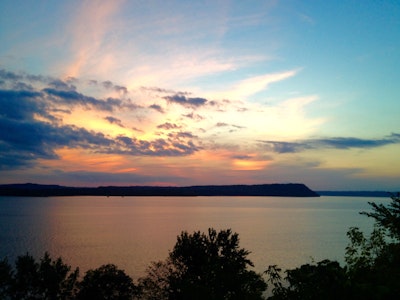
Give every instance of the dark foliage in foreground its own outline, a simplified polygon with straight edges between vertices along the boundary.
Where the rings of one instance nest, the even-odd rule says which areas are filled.
[[[47,252],[38,263],[34,258],[28,254],[18,257],[15,264],[15,269],[13,269],[6,259],[0,262],[0,299],[72,299],[76,291],[76,285],[79,274],[79,269],[72,271],[70,267],[63,263],[62,259],[52,260]]]
[[[51,260],[47,252],[39,263],[32,257],[28,255],[17,257],[15,272],[6,260],[0,262],[0,299],[108,299],[155,299],[159,300],[168,299],[232,299],[262,299],[262,293],[266,290],[267,286],[261,275],[247,269],[254,264],[247,258],[249,251],[239,247],[239,235],[228,230],[222,230],[218,233],[213,229],[209,229],[208,234],[197,232],[190,234],[183,232],[178,236],[176,244],[165,261],[155,262],[148,269],[146,276],[139,279],[139,285],[135,285],[130,277],[114,265],[108,264],[87,272],[81,281],[78,280],[79,273],[78,269],[72,272],[70,267],[62,262],[61,257],[55,261]]]
[[[155,263],[148,269],[146,277],[140,279],[143,299],[243,299],[262,299],[262,295],[267,286],[261,275],[247,269],[253,263],[247,258],[249,251],[239,247],[239,235],[228,230],[223,230],[217,233],[214,229],[209,229],[208,234],[197,232],[190,234],[182,232],[168,258],[164,261]]]
[[[79,291],[76,298],[80,300],[89,299],[133,299],[133,297],[137,295],[138,291],[131,278],[122,270],[118,269],[115,265],[109,264],[100,267],[94,270],[89,270],[79,284]]]
[[[342,267],[335,261],[324,260],[315,264],[306,264],[292,270],[285,271],[286,277],[282,278],[280,269],[276,266],[270,266],[266,272],[269,281],[273,286],[271,299],[275,300],[292,299],[376,299],[400,299],[400,292],[400,194],[392,195],[392,202],[387,206],[380,204],[370,203],[374,212],[362,212],[362,214],[372,217],[376,220],[375,227],[368,239],[357,227],[351,228],[347,234],[351,243],[346,248],[346,266]]]
[[[267,279],[247,268],[254,266],[247,257],[249,252],[239,246],[238,234],[225,229],[218,232],[210,228],[207,233],[195,232],[191,234],[183,232],[178,236],[176,244],[165,261],[153,262],[149,267],[145,276],[135,285],[129,276],[112,264],[104,265],[94,270],[87,271],[83,279],[79,280],[79,270],[64,264],[61,258],[52,260],[47,252],[39,262],[28,254],[18,257],[13,268],[6,260],[0,261],[0,299],[127,299],[169,300],[182,299],[231,299],[262,299],[268,283],[271,287],[269,300],[307,299],[311,300],[324,299],[400,299],[400,194],[392,195],[392,202],[387,206],[370,203],[374,211],[361,213],[375,219],[376,223],[373,231],[368,238],[357,228],[350,228],[347,234],[350,240],[345,256],[346,264],[343,268],[337,261],[324,260],[311,264],[306,264],[291,270],[286,270],[282,277],[282,270],[275,265],[270,266],[265,272]]]

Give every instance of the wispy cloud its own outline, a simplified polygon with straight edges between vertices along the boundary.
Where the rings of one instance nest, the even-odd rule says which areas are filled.
[[[121,7],[124,1],[118,0],[116,1],[96,2],[86,1],[82,1],[75,8],[75,14],[67,26],[68,37],[70,41],[71,52],[75,54],[67,67],[66,75],[77,77],[88,74],[89,69],[92,68],[91,72],[95,72],[104,74],[113,62],[114,58],[110,48],[110,52],[104,51],[107,47],[104,43],[104,39],[115,26],[112,22],[111,18]],[[109,39],[108,43],[112,42]]]
[[[367,149],[379,147],[394,144],[400,144],[400,134],[394,133],[386,137],[378,139],[364,139],[352,137],[336,137],[316,139],[311,139],[295,142],[288,142],[278,141],[264,140],[260,141],[266,146],[268,150],[278,153],[296,153],[312,149],[349,149],[354,148]]]
[[[275,73],[271,73],[260,75],[255,76],[239,81],[235,84],[227,89],[219,93],[215,97],[225,98],[230,99],[237,99],[241,100],[246,99],[251,96],[266,89],[273,83],[285,80],[296,75],[300,71],[296,69],[287,71]]]

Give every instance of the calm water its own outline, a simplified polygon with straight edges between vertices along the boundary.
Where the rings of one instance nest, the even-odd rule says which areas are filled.
[[[272,264],[277,264],[285,269],[326,258],[343,261],[344,250],[348,242],[346,235],[347,229],[351,226],[358,226],[368,233],[372,228],[372,220],[357,213],[370,208],[366,201],[389,202],[389,198],[326,197],[312,198],[254,197],[93,197],[54,197],[44,198],[0,197],[0,258],[7,256],[12,263],[16,256],[28,252],[36,257],[41,257],[45,251],[49,251],[53,258],[60,256],[72,267],[79,267],[83,272],[90,268],[95,268],[105,263],[113,263],[123,269],[135,279],[142,275],[151,261],[165,259],[175,243],[177,235],[183,230],[190,232],[199,230],[205,231],[210,227],[217,229],[231,229],[239,234],[241,246],[251,251],[250,259],[254,262],[256,271],[262,271]]]

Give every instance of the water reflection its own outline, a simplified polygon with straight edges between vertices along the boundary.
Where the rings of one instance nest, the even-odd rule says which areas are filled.
[[[211,226],[218,230],[230,228],[239,234],[242,246],[252,252],[250,256],[258,271],[262,271],[270,264],[277,264],[284,268],[291,268],[310,261],[312,256],[315,260],[327,258],[342,260],[347,240],[345,233],[350,226],[358,226],[369,230],[372,220],[358,214],[359,210],[368,210],[367,199],[338,197],[303,198],[255,197],[75,197],[40,198],[22,198],[0,197],[0,257],[8,256],[12,262],[19,255],[29,252],[40,258],[47,249],[53,257],[60,256],[73,267],[79,266],[82,271],[111,262],[122,268],[135,279],[142,274],[151,261],[165,259],[175,243],[177,235],[183,230],[191,232],[198,230],[205,231]]]

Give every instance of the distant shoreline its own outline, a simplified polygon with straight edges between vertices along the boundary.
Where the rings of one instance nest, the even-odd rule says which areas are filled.
[[[271,196],[294,197],[319,197],[319,194],[309,189],[306,185],[297,183],[279,184],[238,185],[209,185],[197,186],[175,187],[170,186],[166,187],[162,186],[127,186],[123,187],[115,186],[85,187],[70,187],[55,185],[44,185],[27,183],[25,184],[10,184],[0,185],[0,196],[7,196],[43,197],[50,196]]]
[[[385,191],[315,191],[321,196],[337,196],[358,197],[390,197],[390,195],[395,193],[393,193]]]

